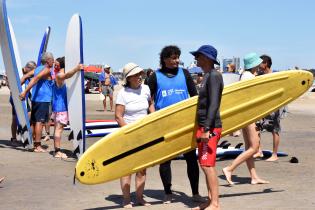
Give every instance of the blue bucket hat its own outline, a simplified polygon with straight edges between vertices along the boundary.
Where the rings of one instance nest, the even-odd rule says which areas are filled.
[[[198,54],[202,54],[204,55],[213,61],[214,61],[215,64],[220,65],[219,61],[217,59],[217,51],[213,46],[209,45],[203,45],[196,51],[189,52],[194,56],[196,56]]]
[[[243,60],[244,60],[244,69],[246,70],[251,69],[261,64],[263,60],[255,53],[250,53],[246,55]]]

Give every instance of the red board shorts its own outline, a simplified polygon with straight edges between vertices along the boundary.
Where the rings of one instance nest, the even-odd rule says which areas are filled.
[[[216,154],[217,144],[221,137],[222,128],[214,128],[210,130],[210,133],[214,133],[215,135],[211,137],[210,137],[208,142],[198,142],[198,157],[199,163],[201,166],[205,166],[214,167],[216,162]],[[204,128],[199,126],[196,135],[197,140],[199,138],[200,138]]]

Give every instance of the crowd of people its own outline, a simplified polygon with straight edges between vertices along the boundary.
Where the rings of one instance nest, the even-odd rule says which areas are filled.
[[[114,104],[113,97],[113,87],[117,82],[112,78],[109,65],[105,65],[104,70],[99,78],[99,90],[103,97],[104,111],[115,112],[115,119],[121,128],[147,115],[198,94],[196,142],[198,146],[198,157],[195,149],[184,154],[187,165],[187,174],[190,184],[193,201],[200,203],[194,210],[201,209],[220,209],[219,198],[219,190],[216,166],[216,151],[218,142],[221,138],[222,126],[220,111],[221,98],[224,85],[222,75],[215,66],[220,64],[217,58],[217,51],[212,45],[203,45],[195,51],[190,52],[203,72],[198,77],[198,86],[194,81],[188,70],[179,67],[181,51],[178,46],[172,45],[163,48],[160,53],[160,69],[148,71],[144,82],[145,73],[142,67],[134,63],[127,63],[123,69],[123,86],[118,93]],[[67,155],[61,152],[61,140],[64,126],[68,124],[67,103],[67,94],[64,81],[83,69],[83,65],[79,64],[70,71],[65,72],[65,57],[54,59],[52,53],[47,52],[42,55],[41,63],[37,66],[35,62],[31,61],[26,64],[23,70],[24,76],[20,81],[26,85],[25,90],[19,96],[21,100],[26,100],[33,130],[34,138],[34,152],[48,152],[41,144],[42,134],[45,123],[52,119],[54,123],[54,157],[66,159]],[[264,129],[261,122],[248,125],[242,129],[246,150],[234,160],[232,164],[222,169],[224,175],[229,185],[235,184],[232,180],[232,173],[241,163],[246,162],[251,178],[251,184],[265,184],[269,182],[259,177],[255,168],[254,157],[261,157],[260,142],[260,131]],[[260,57],[255,53],[250,53],[244,57],[244,70],[240,76],[240,80],[247,80],[263,74],[267,74],[272,72],[271,68],[272,62],[270,57],[266,55]],[[171,160],[160,164],[159,171],[164,191],[164,204],[169,204],[173,201]],[[266,161],[274,161],[278,159],[277,154],[280,138],[280,119],[278,111],[262,120],[268,120],[269,127],[268,131],[272,133],[274,142],[273,155]],[[138,205],[147,206],[151,205],[143,197],[146,178],[146,169],[135,173],[136,198]],[[124,208],[133,208],[130,195],[131,174],[120,179]],[[199,169],[198,162],[206,178],[205,183],[208,191],[207,200],[199,194]],[[13,145],[17,143],[16,134],[16,115],[12,102],[12,136],[11,140]],[[107,111],[106,96],[108,95],[111,109]],[[236,71],[231,64],[231,72]],[[5,179],[1,176],[0,183]]]

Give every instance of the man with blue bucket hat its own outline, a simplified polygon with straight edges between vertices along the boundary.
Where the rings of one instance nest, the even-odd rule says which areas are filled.
[[[201,167],[205,175],[209,199],[206,203],[202,203],[193,210],[202,209],[220,209],[219,202],[219,195],[217,174],[215,166],[216,160],[216,152],[218,141],[220,140],[222,129],[222,124],[220,114],[220,106],[223,88],[223,81],[221,73],[214,69],[215,64],[219,65],[217,58],[217,51],[212,45],[203,45],[196,51],[190,52],[195,58],[197,62],[197,66],[203,70],[204,76],[200,86],[197,109],[197,118],[198,128],[196,133],[196,137],[198,144],[198,159]]]

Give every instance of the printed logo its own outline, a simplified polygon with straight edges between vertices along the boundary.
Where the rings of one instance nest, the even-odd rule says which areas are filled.
[[[162,97],[166,97],[167,95],[167,94],[166,90],[163,90],[162,93]]]

